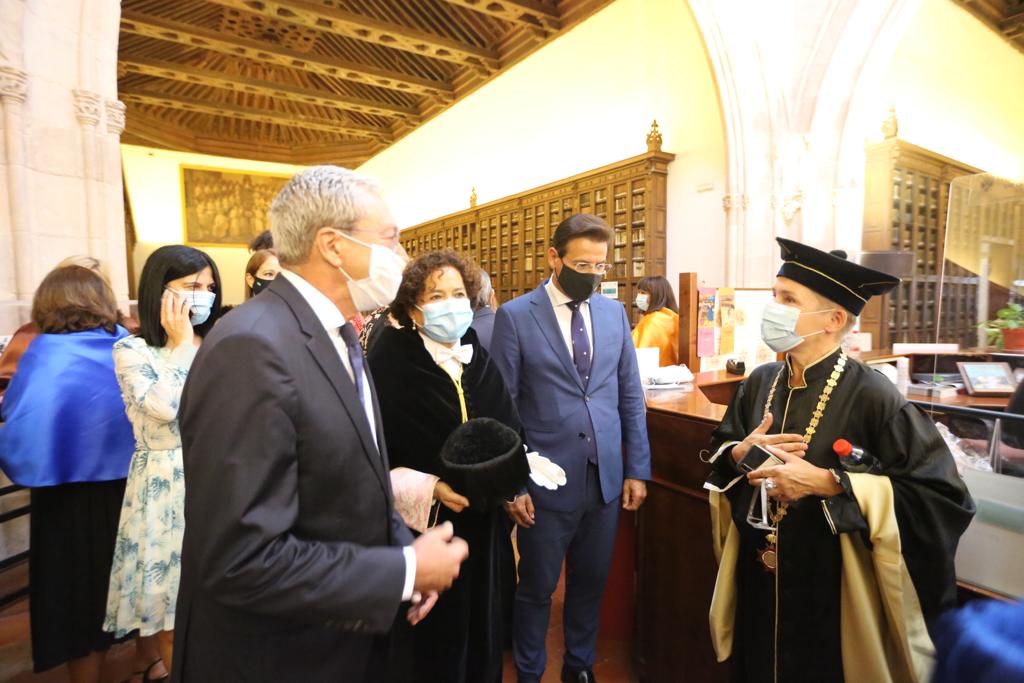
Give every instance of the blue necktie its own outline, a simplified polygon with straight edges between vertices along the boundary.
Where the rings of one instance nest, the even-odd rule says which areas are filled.
[[[346,345],[353,374],[353,380],[358,392],[360,402],[365,406],[363,375],[364,369],[364,360],[362,348],[359,343],[358,336],[352,324],[347,323],[340,328],[341,336]]]
[[[584,387],[588,385],[592,362],[590,342],[586,332],[583,316],[580,310],[581,302],[568,302],[568,307],[572,310],[571,321],[571,338],[574,363]]]
[[[584,388],[588,386],[592,363],[592,353],[583,318],[580,308],[581,302],[571,302],[567,304],[572,311],[571,322],[571,335],[574,363]],[[597,445],[593,435],[592,423],[590,433],[580,432],[578,437],[587,441],[586,451],[588,461],[592,464],[597,465]],[[588,395],[586,401],[590,400]]]

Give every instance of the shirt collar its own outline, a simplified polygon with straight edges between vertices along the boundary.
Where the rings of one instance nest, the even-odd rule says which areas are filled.
[[[282,269],[279,274],[291,283],[298,291],[305,301],[309,304],[317,318],[328,332],[336,331],[346,323],[345,317],[333,302],[323,293],[305,279],[293,271]]]
[[[545,288],[552,302],[553,306],[567,305],[573,301],[571,298],[556,287],[553,281],[553,277],[549,277],[545,285]],[[588,303],[589,298],[580,303],[584,304]]]

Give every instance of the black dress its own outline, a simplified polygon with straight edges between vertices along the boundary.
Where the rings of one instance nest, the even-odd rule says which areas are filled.
[[[470,554],[458,578],[423,622],[410,630],[402,614],[396,622],[395,637],[400,644],[404,638],[414,653],[404,671],[391,671],[391,680],[411,680],[434,683],[490,683],[501,680],[503,643],[514,591],[515,569],[510,537],[511,523],[503,510],[496,508],[481,510],[469,508],[458,514],[441,505],[438,522],[451,521],[456,535],[468,541]],[[462,421],[459,399],[452,378],[436,364],[415,329],[386,327],[370,348],[368,359],[378,396],[390,465],[439,474],[438,452],[448,436]],[[519,417],[499,372],[471,329],[461,341],[474,347],[472,362],[464,366],[461,380],[469,418],[491,417],[521,432]],[[402,659],[399,653],[393,651],[392,662]]]
[[[108,649],[115,640],[113,634],[102,631],[115,542],[126,480],[74,483],[31,489],[30,562],[29,566],[32,651],[35,672],[41,672],[75,659]]]

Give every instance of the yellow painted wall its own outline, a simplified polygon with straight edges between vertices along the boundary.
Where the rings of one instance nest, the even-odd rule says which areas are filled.
[[[480,204],[645,152],[645,136],[653,117],[661,123],[665,149],[678,155],[669,172],[668,237],[668,272],[672,282],[681,270],[696,270],[708,283],[719,284],[724,276],[724,214],[721,202],[726,171],[725,141],[716,89],[700,34],[685,0],[618,0],[364,164],[359,170],[379,178],[399,224],[406,227],[467,207],[472,186],[477,188]]]
[[[896,51],[873,108],[878,122],[869,127],[874,139],[880,139],[879,125],[890,102],[896,107],[900,138],[992,173],[1012,178],[1024,178],[1024,55],[951,0],[923,0],[917,13]]]
[[[167,244],[178,244],[183,242],[183,225],[180,165],[185,164],[215,168],[292,175],[304,167],[179,152],[123,144],[121,148],[125,177],[138,239],[133,258],[136,278],[140,275],[146,259],[158,247]],[[244,269],[250,253],[243,247],[199,247],[212,256],[218,267],[224,284],[223,301],[229,304],[238,304],[244,300]]]

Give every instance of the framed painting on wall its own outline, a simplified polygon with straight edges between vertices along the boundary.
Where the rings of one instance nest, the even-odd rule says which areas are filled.
[[[268,210],[271,202],[291,176],[181,165],[181,189],[184,229],[183,241],[188,244],[208,246],[246,246],[252,238],[269,228]]]

